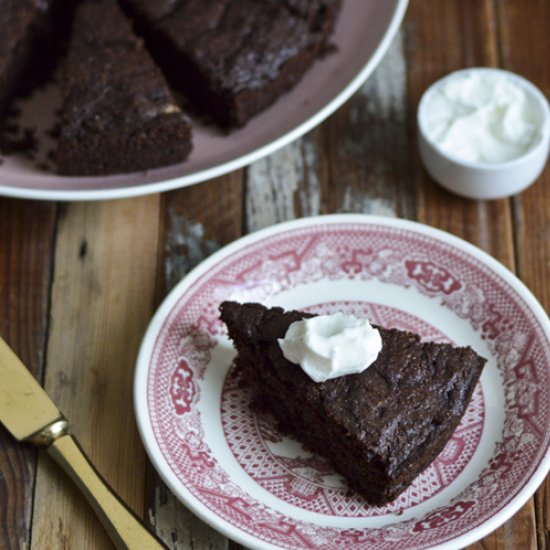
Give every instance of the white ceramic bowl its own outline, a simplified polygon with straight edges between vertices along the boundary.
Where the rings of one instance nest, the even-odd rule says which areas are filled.
[[[420,155],[425,166],[430,175],[445,188],[459,195],[474,199],[495,199],[507,197],[518,193],[528,187],[538,178],[545,166],[550,149],[550,107],[547,100],[540,90],[526,79],[510,72],[492,68],[471,68],[452,73],[431,85],[423,95],[419,104],[417,115]],[[458,78],[474,72],[491,73],[510,79],[524,90],[539,108],[541,121],[538,133],[529,149],[521,156],[509,161],[498,163],[490,163],[466,161],[444,150],[430,138],[426,125],[426,114],[434,94],[451,79]]]

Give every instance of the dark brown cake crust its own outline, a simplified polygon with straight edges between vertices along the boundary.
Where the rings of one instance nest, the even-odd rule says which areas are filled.
[[[139,39],[134,34],[130,21],[124,16],[115,0],[86,0],[76,10],[72,36],[64,69],[62,125],[57,154],[58,171],[66,175],[96,175],[138,171],[181,162],[187,157],[191,149],[191,129],[189,121],[177,106],[164,78]]]
[[[376,361],[362,373],[315,383],[298,366],[284,359],[276,338],[283,338],[290,323],[312,315],[296,311],[285,311],[280,308],[268,309],[259,304],[240,304],[225,301],[220,307],[221,316],[238,351],[237,367],[243,382],[251,387],[255,397],[255,406],[263,408],[274,414],[283,429],[293,434],[302,442],[331,461],[336,470],[346,476],[350,485],[374,505],[382,505],[394,499],[436,458],[452,435],[466,409],[486,361],[469,348],[433,343],[421,343],[418,335],[406,332],[378,327],[382,336],[383,348]]]
[[[302,0],[189,0],[172,1],[168,0],[123,0],[123,4],[131,15],[137,19],[138,27],[146,36],[154,55],[175,85],[191,98],[194,104],[210,115],[222,126],[240,126],[269,105],[298,81],[314,60],[324,51],[340,5],[340,0],[316,0],[307,3]]]

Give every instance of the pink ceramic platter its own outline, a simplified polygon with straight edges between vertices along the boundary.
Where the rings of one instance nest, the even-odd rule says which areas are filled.
[[[40,90],[19,106],[22,111],[19,126],[36,130],[38,149],[30,157],[19,155],[0,157],[0,195],[49,200],[89,200],[110,199],[149,194],[190,185],[216,177],[246,165],[289,143],[317,125],[344,103],[360,86],[377,66],[398,29],[405,12],[408,0],[344,0],[333,39],[336,50],[314,64],[297,86],[245,126],[228,134],[194,120],[194,149],[189,159],[183,163],[146,172],[105,177],[61,177],[51,173],[54,168],[50,158],[56,144],[51,135],[55,123],[54,114],[60,103],[59,90],[53,85]]]
[[[139,355],[135,383],[135,406],[140,433],[152,462],[173,493],[198,516],[229,537],[250,548],[331,549],[461,548],[484,536],[508,519],[526,502],[546,476],[550,466],[550,320],[535,298],[513,274],[485,253],[454,236],[413,222],[362,215],[336,215],[301,219],[251,234],[222,249],[190,273],[169,295],[150,324]],[[226,298],[318,312],[347,311],[382,325],[415,331],[427,339],[469,345],[489,360],[465,416],[445,449],[398,499],[385,507],[372,507],[349,488],[324,460],[306,451],[298,442],[280,434],[272,418],[251,413],[247,391],[235,385],[231,372],[235,353],[218,316],[218,305]]]

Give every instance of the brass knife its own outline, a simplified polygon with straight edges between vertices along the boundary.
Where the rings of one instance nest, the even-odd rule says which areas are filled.
[[[95,469],[80,447],[74,436],[68,434],[68,422],[40,385],[2,338],[0,338],[0,421],[17,440],[27,442],[45,448],[47,453],[65,470],[82,492],[98,516],[117,548],[123,550],[161,549],[166,547],[148,531],[138,518],[115,494]]]

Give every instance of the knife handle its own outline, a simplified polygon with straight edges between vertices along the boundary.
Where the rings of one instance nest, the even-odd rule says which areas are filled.
[[[115,494],[96,470],[72,435],[68,434],[57,437],[46,450],[72,479],[84,495],[119,550],[157,550],[166,548],[159,540],[150,533],[133,513]]]

